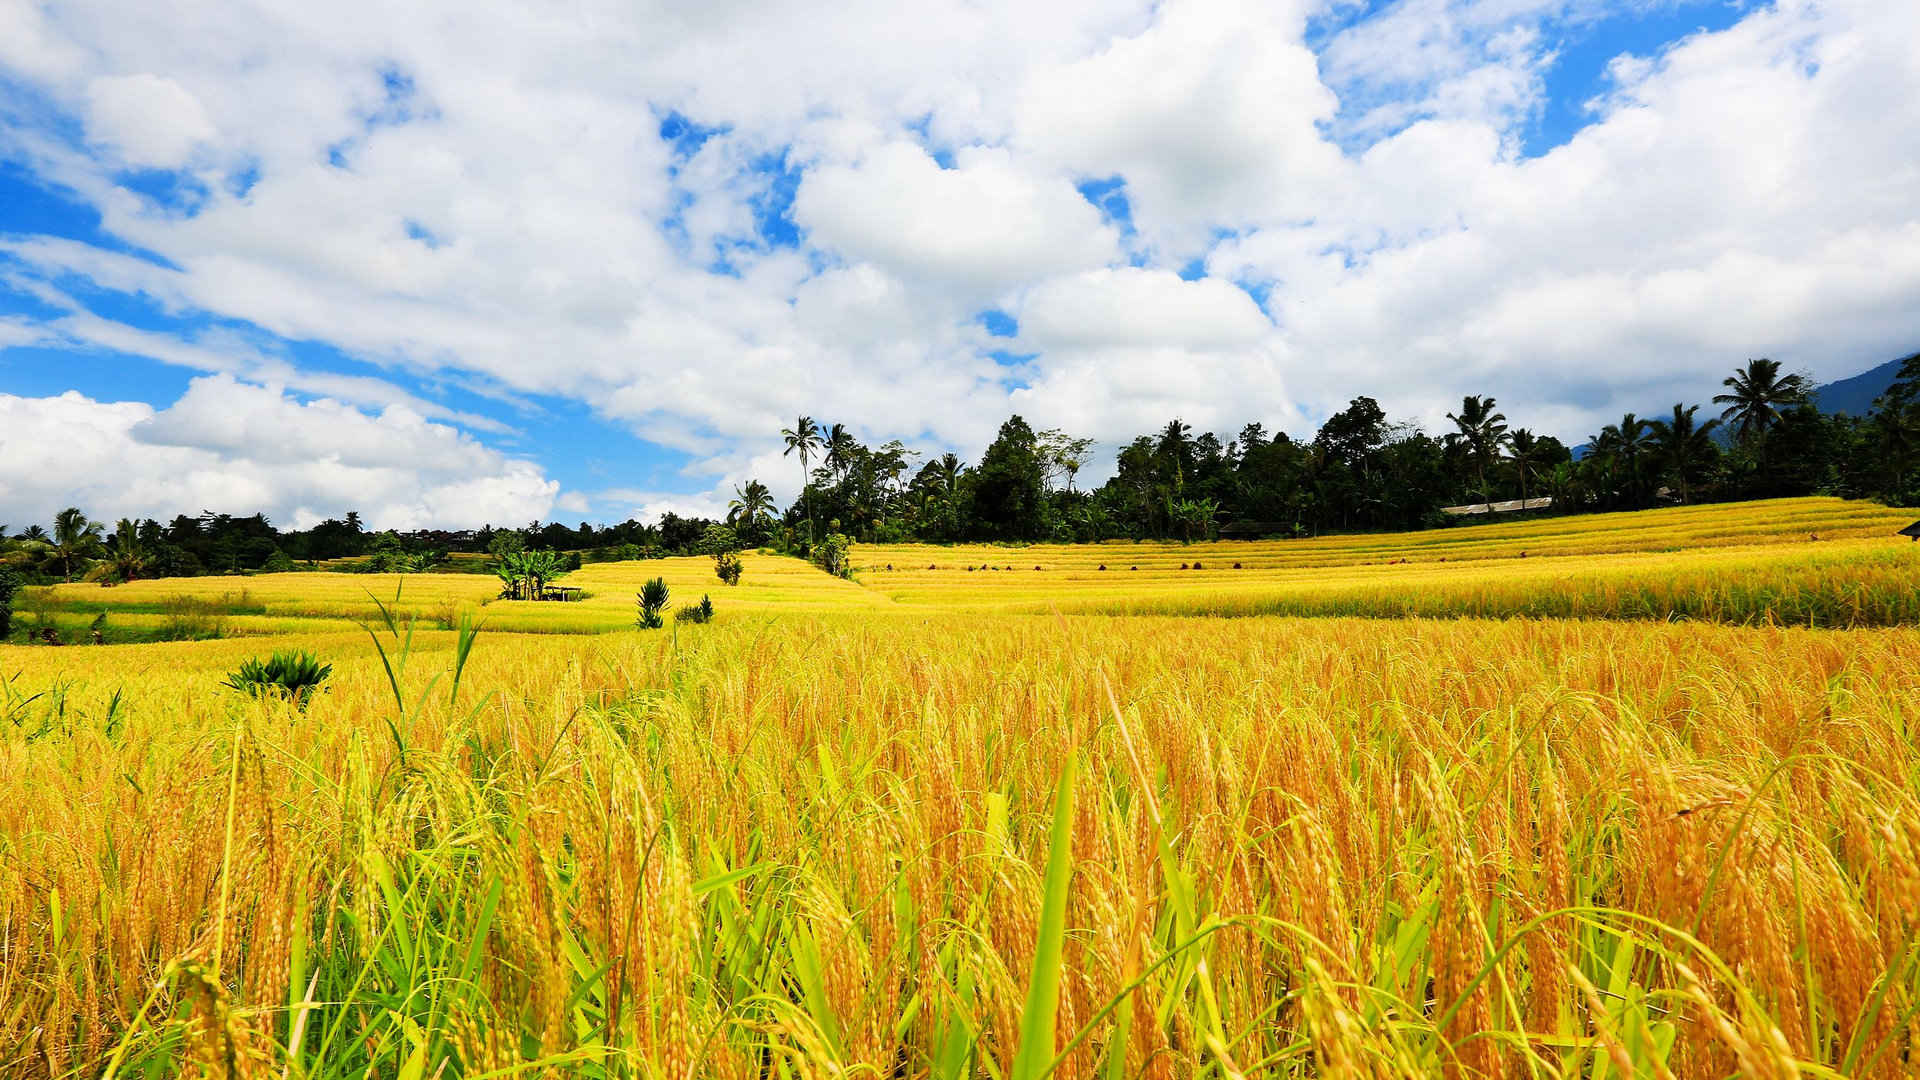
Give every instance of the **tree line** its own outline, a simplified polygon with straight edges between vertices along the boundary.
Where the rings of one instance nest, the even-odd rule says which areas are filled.
[[[26,583],[99,577],[119,580],[337,565],[385,572],[448,567],[455,553],[493,553],[465,569],[495,570],[503,551],[567,552],[570,562],[708,553],[707,529],[723,523],[745,544],[808,554],[829,541],[1095,541],[1124,538],[1201,540],[1221,535],[1282,536],[1446,526],[1456,520],[1444,507],[1548,497],[1553,514],[1817,493],[1920,504],[1920,353],[1904,359],[1890,388],[1866,417],[1822,413],[1812,404],[1810,382],[1768,358],[1749,361],[1726,377],[1710,405],[1680,403],[1656,417],[1625,414],[1576,447],[1511,423],[1492,395],[1467,395],[1439,434],[1388,416],[1372,397],[1357,397],[1304,439],[1251,422],[1227,439],[1175,419],[1118,447],[1113,476],[1089,490],[1077,478],[1093,459],[1094,440],[1008,418],[977,463],[950,453],[925,459],[896,439],[875,448],[861,443],[844,424],[821,425],[804,415],[780,434],[804,484],[784,509],[757,478],[736,487],[722,522],[668,513],[652,525],[632,520],[605,526],[533,522],[521,527],[374,533],[353,512],[303,530],[278,531],[264,515],[184,514],[169,521],[121,519],[110,529],[74,508],[11,535],[0,525],[0,564]]]
[[[632,520],[609,526],[533,522],[519,528],[489,526],[474,530],[369,531],[356,511],[303,530],[279,530],[262,514],[239,516],[206,512],[196,516],[177,515],[169,522],[123,518],[110,527],[73,506],[59,512],[48,526],[33,524],[11,534],[0,525],[0,563],[27,585],[100,578],[118,580],[326,568],[379,573],[437,570],[495,571],[505,552],[567,552],[565,569],[577,569],[581,562],[696,553],[712,520],[667,514],[651,525]],[[490,554],[486,561],[458,561],[454,554]]]
[[[823,427],[804,415],[780,433],[806,484],[794,503],[781,512],[758,480],[736,489],[727,521],[755,542],[798,544],[829,531],[871,541],[1203,539],[1227,532],[1248,537],[1441,527],[1459,520],[1442,508],[1549,497],[1553,513],[1643,508],[1655,505],[1823,493],[1909,504],[1920,502],[1920,354],[1904,359],[1894,382],[1868,417],[1823,414],[1812,404],[1812,383],[1769,359],[1751,360],[1726,377],[1706,416],[1701,404],[1678,403],[1662,416],[1624,415],[1576,447],[1510,422],[1492,395],[1467,395],[1438,435],[1388,416],[1373,397],[1357,397],[1305,439],[1250,423],[1229,439],[1174,419],[1119,446],[1112,477],[1088,491],[1076,479],[1091,460],[1092,441],[1009,418],[978,462],[966,465],[951,453],[921,463],[899,442],[868,448],[840,424]]]

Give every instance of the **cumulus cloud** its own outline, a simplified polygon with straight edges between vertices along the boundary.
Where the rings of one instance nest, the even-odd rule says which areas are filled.
[[[1141,229],[1179,253],[1201,244],[1207,228],[1235,226],[1249,216],[1298,214],[1343,173],[1342,157],[1316,127],[1332,117],[1337,99],[1319,79],[1316,58],[1303,42],[1304,5],[1283,0],[1186,0],[1167,4],[1151,26],[1086,57],[1034,71],[1023,86],[1016,123],[1017,144],[1038,159],[1057,161],[1086,175],[1123,177]]]
[[[184,396],[164,410],[138,401],[100,402],[75,392],[37,399],[0,393],[0,492],[0,521],[44,521],[71,503],[114,515],[161,516],[204,509],[232,513],[265,512],[280,525],[302,527],[354,508],[375,528],[464,527],[545,517],[559,489],[534,463],[504,457],[456,430],[396,406],[372,415],[328,399],[297,400],[278,388],[244,383],[227,375],[195,378]]]
[[[1196,349],[1221,348],[1257,343],[1273,327],[1246,292],[1218,278],[1188,281],[1169,271],[1128,267],[1095,271],[1040,283],[1027,296],[1021,311],[1022,341],[1042,350],[1117,347],[1187,346]]]
[[[0,213],[0,299],[0,342],[152,357],[211,376],[144,429],[174,441],[141,452],[177,456],[280,509],[338,512],[349,495],[272,456],[340,454],[326,468],[376,478],[398,521],[448,505],[497,505],[523,519],[560,497],[537,468],[493,451],[526,401],[562,397],[691,459],[683,493],[580,494],[602,516],[694,498],[710,508],[751,475],[790,497],[799,482],[774,433],[799,413],[855,423],[864,437],[976,454],[1009,410],[1112,443],[1167,420],[1306,428],[1359,392],[1434,422],[1465,393],[1495,393],[1514,422],[1580,438],[1616,411],[1704,398],[1731,364],[1762,354],[1836,378],[1913,348],[1920,285],[1920,6],[1871,0],[1774,0],[1731,25],[1612,62],[1580,133],[1530,158],[1516,134],[1541,106],[1560,42],[1618,8],[1595,0],[1402,0],[1343,23],[1359,7],[1297,0],[974,0],[901,8],[874,0],[608,5],[581,16],[495,0],[226,6],[74,0],[0,7],[0,159],[97,210],[103,242],[45,237]],[[11,434],[0,489],[42,493],[97,483],[76,458],[31,476]],[[135,440],[121,402],[79,407],[122,448]],[[407,454],[440,465],[467,459],[483,491],[444,473],[399,480]],[[438,398],[443,385],[482,388],[502,407],[486,417]],[[201,408],[197,397],[233,396],[287,427]],[[314,341],[352,358],[351,373],[292,360]],[[988,307],[1018,318],[1017,338],[991,337],[977,318]],[[325,438],[330,427],[367,443],[365,454]]]
[[[631,519],[651,523],[669,512],[683,518],[703,517],[717,520],[725,517],[727,500],[718,493],[704,494],[681,494],[615,487],[598,493],[593,501],[613,520]]]
[[[1017,167],[1007,150],[974,147],[960,151],[954,168],[944,169],[918,145],[895,141],[875,149],[855,166],[825,165],[809,173],[801,186],[794,210],[822,246],[887,267],[895,275],[927,278],[935,285],[988,293],[1032,279],[1035,275],[1104,264],[1118,254],[1117,234],[1064,176],[1036,175]]]
[[[87,91],[87,133],[91,140],[113,147],[128,164],[158,168],[174,168],[186,163],[196,147],[217,134],[199,99],[177,81],[159,75],[144,74],[101,76],[90,81]]]
[[[1920,69],[1905,44],[1920,39],[1920,12],[1899,6],[1782,3],[1723,32],[1685,40],[1621,88],[1601,120],[1540,159],[1505,163],[1427,121],[1378,144],[1361,159],[1364,168],[1384,174],[1312,228],[1258,230],[1224,244],[1211,257],[1222,272],[1277,280],[1275,313],[1295,347],[1327,361],[1299,372],[1308,392],[1340,382],[1393,388],[1385,397],[1436,419],[1449,390],[1480,387],[1593,424],[1608,412],[1701,397],[1722,370],[1750,355],[1771,354],[1833,378],[1895,355],[1916,335],[1916,259],[1915,172],[1895,160],[1920,151]],[[1403,236],[1383,245],[1368,221],[1398,221]]]

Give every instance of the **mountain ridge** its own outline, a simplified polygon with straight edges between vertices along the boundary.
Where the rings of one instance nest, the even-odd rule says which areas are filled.
[[[1883,363],[1851,377],[1820,385],[1812,393],[1812,402],[1824,413],[1843,413],[1859,417],[1868,416],[1872,411],[1874,401],[1886,392],[1893,382],[1907,357],[1903,356]]]

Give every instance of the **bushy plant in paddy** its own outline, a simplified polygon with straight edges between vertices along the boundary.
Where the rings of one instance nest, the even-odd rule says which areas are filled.
[[[637,606],[640,612],[635,624],[642,629],[658,629],[664,625],[663,613],[670,601],[670,591],[663,577],[655,577],[647,581],[637,595]]]
[[[814,548],[811,559],[831,576],[846,578],[851,575],[850,557],[853,546],[851,538],[840,532],[833,532],[820,541]]]
[[[332,673],[332,664],[324,664],[313,653],[289,650],[276,652],[264,659],[250,657],[227,675],[224,685],[237,692],[254,697],[281,697],[304,709]]]

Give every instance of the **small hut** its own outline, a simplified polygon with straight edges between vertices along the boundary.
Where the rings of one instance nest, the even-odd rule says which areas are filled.
[[[1920,542],[1920,521],[1917,521],[1898,531],[1898,535],[1905,536],[1916,542]]]

